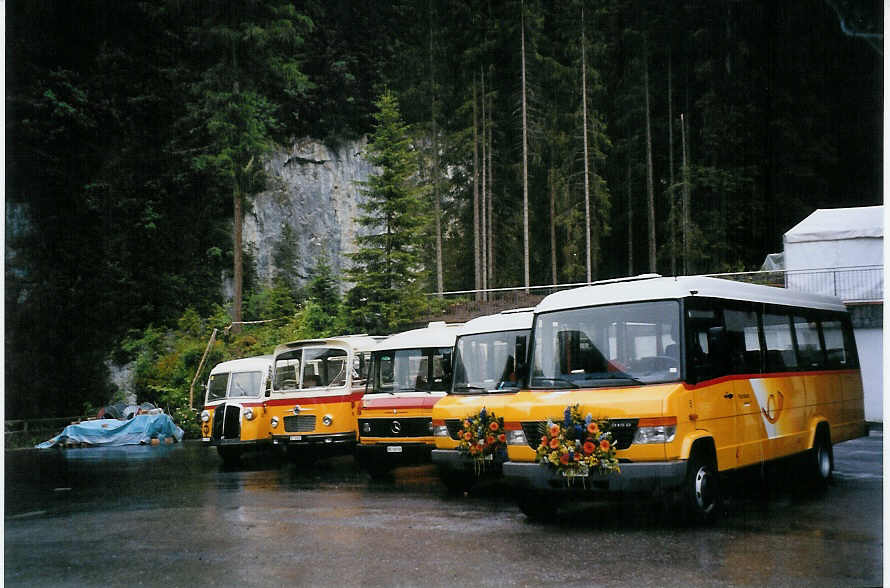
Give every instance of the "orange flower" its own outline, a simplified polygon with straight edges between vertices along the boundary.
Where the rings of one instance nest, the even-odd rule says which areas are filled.
[[[489,428],[492,431],[497,431],[499,428],[499,424],[495,421],[494,421],[490,423]]]
[[[555,449],[559,446],[559,439],[557,438],[551,438],[549,444],[550,448]]]
[[[546,435],[541,437],[541,446],[545,446],[545,447],[549,444],[549,440]]]
[[[597,434],[599,430],[598,425],[594,422],[592,422],[588,424],[587,429],[588,433],[592,434],[593,435]]]
[[[604,439],[600,441],[600,449],[603,451],[609,451],[611,445],[609,441],[606,439]]]
[[[566,453],[560,455],[560,463],[563,465],[567,465],[569,461],[569,455]]]
[[[473,435],[469,432],[465,432],[463,436],[464,440],[468,441],[471,440],[472,436]]]
[[[489,445],[494,444],[495,442],[495,437],[490,435],[486,437],[486,444]]]
[[[560,429],[559,425],[555,424],[553,424],[550,428],[549,432],[551,437],[555,437],[559,435],[560,431]]]
[[[465,429],[469,429],[471,426],[471,424],[469,420],[465,420],[463,423],[463,428]]]
[[[578,462],[581,461],[582,457],[581,457],[580,453],[575,453],[574,456],[574,461]]]
[[[504,443],[506,442],[506,435],[503,433],[502,433],[498,435],[498,440],[499,442]]]
[[[588,441],[584,443],[583,448],[584,454],[587,455],[593,454],[596,448],[596,447],[593,442]]]

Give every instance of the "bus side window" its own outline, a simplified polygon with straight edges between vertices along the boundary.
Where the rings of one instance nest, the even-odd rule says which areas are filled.
[[[729,372],[734,374],[757,373],[761,372],[761,350],[757,312],[727,309],[724,312],[724,321],[726,330],[727,348],[729,356]]]
[[[818,322],[814,319],[809,319],[798,315],[794,315],[793,320],[797,343],[798,357],[800,365],[804,368],[817,369],[823,368],[825,364],[824,353],[819,339]]]
[[[788,314],[780,314],[773,312],[764,312],[763,317],[763,329],[766,345],[766,368],[768,372],[779,372],[797,368],[797,359],[794,349],[789,318]]]
[[[849,333],[849,327],[844,325],[840,320],[822,320],[821,325],[827,358],[827,363],[826,367],[836,369],[847,369],[856,367],[855,356],[851,351],[853,344],[852,338]]]
[[[686,333],[687,348],[686,352],[688,377],[691,382],[699,382],[724,375],[725,358],[718,358],[714,354],[709,341],[709,331],[715,327],[721,327],[718,310],[712,309],[689,308],[686,314],[687,318]]]

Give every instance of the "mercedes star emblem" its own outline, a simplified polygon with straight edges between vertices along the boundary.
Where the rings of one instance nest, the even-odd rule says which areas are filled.
[[[391,426],[391,430],[393,434],[397,435],[401,433],[401,425],[399,421],[395,420],[394,419]]]

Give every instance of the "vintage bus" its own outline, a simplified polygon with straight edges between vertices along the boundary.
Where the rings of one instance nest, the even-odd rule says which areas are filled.
[[[272,386],[264,405],[263,418],[268,422],[270,442],[290,456],[308,459],[351,453],[357,441],[356,426],[357,409],[364,390],[370,358],[369,350],[382,338],[363,335],[350,335],[319,339],[295,341],[280,345],[275,349]]]
[[[258,448],[269,443],[267,421],[262,419],[264,399],[271,387],[272,371],[272,355],[261,356],[227,361],[216,365],[211,371],[206,387],[204,408],[201,414],[202,441],[215,448],[226,463],[236,463],[245,451]]]
[[[394,467],[428,462],[434,443],[431,421],[433,405],[445,395],[451,384],[451,360],[456,334],[460,325],[432,321],[427,327],[396,334],[378,344],[371,353],[371,370],[358,418],[360,443],[356,448],[356,458],[360,467],[374,476],[385,475]]]
[[[650,278],[614,281],[551,294],[536,307],[526,382],[521,393],[505,408],[509,460],[502,466],[505,479],[522,486],[520,508],[531,518],[553,515],[566,490],[638,491],[679,497],[691,518],[710,522],[720,511],[720,481],[728,471],[796,455],[796,459],[780,462],[801,464],[810,485],[826,486],[833,468],[832,444],[865,435],[863,392],[851,321],[839,299],[707,277]],[[595,468],[580,482],[566,463],[583,457],[550,452],[550,447],[561,447],[560,425],[577,426],[566,410],[577,404],[576,414],[604,420],[620,472]],[[540,456],[561,461],[547,463]]]
[[[470,489],[479,477],[497,475],[506,456],[505,447],[500,443],[495,443],[495,450],[473,458],[465,451],[460,451],[462,426],[467,419],[481,414],[484,408],[487,415],[502,416],[504,407],[515,398],[520,389],[519,378],[525,365],[528,337],[532,324],[533,308],[504,311],[495,315],[479,317],[468,321],[457,333],[453,362],[453,379],[449,394],[433,405],[432,422],[436,448],[432,452],[431,459],[438,468],[443,483],[452,491],[465,491]]]

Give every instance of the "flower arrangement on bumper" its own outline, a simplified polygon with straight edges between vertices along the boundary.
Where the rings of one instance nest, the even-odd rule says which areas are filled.
[[[595,419],[589,414],[581,418],[579,404],[565,408],[563,421],[559,424],[548,420],[546,433],[542,437],[537,451],[536,462],[548,464],[565,478],[584,477],[594,473],[608,474],[620,472],[607,419]]]
[[[504,430],[503,417],[497,417],[494,412],[489,412],[483,407],[478,414],[466,417],[463,421],[458,435],[459,441],[458,450],[463,454],[476,460],[477,466],[481,466],[485,461],[493,459],[495,455],[506,453],[506,436]]]

